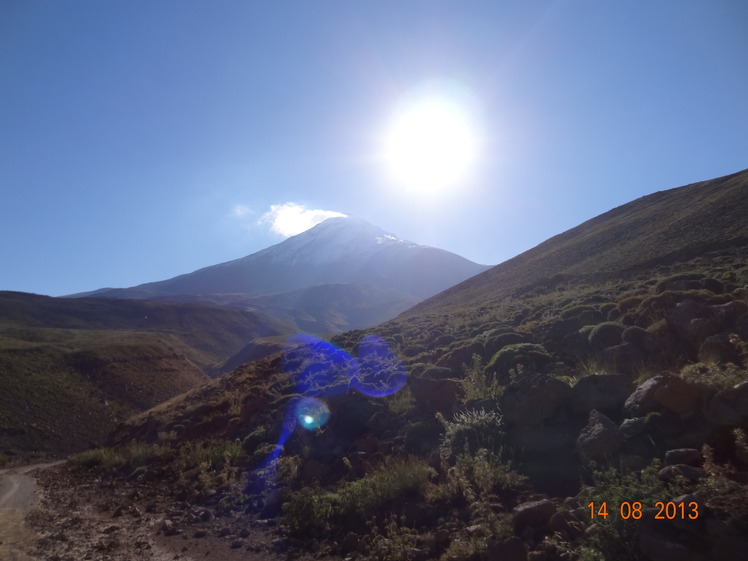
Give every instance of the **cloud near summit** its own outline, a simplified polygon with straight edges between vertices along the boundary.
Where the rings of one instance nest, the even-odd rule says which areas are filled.
[[[269,209],[260,218],[258,223],[262,225],[269,225],[270,230],[285,237],[289,237],[298,234],[311,228],[328,218],[335,217],[343,217],[347,215],[333,211],[317,209],[309,209],[296,203],[288,202],[277,205],[271,205]]]

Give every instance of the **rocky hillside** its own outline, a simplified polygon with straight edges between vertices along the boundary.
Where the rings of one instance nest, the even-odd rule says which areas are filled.
[[[222,378],[128,420],[113,434],[109,447],[78,455],[74,464],[137,489],[152,485],[183,507],[164,510],[160,527],[164,534],[225,535],[227,545],[249,560],[257,552],[233,525],[219,529],[211,517],[226,515],[247,525],[270,519],[287,538],[280,546],[292,556],[462,560],[739,559],[748,549],[748,245],[746,214],[748,173],[654,194],[602,215],[430,300],[384,325],[338,335],[329,342],[301,337],[275,356],[242,366]]]

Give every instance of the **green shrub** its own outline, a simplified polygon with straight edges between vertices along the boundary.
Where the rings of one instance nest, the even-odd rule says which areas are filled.
[[[338,492],[340,499],[340,513],[344,519],[357,520],[364,523],[376,514],[378,510],[386,503],[397,498],[419,495],[428,481],[436,473],[423,460],[416,458],[388,460],[373,473],[359,480],[347,483]]]
[[[595,326],[590,332],[588,338],[589,344],[592,350],[596,351],[600,351],[606,348],[620,344],[622,334],[625,328],[623,324],[615,322],[606,321]]]
[[[520,343],[506,346],[494,355],[486,367],[487,374],[496,376],[498,381],[502,381],[508,376],[510,371],[514,370],[515,374],[520,373],[520,367],[525,371],[534,371],[543,366],[549,363],[553,360],[551,356],[542,345],[527,343]]]
[[[498,454],[502,451],[505,439],[505,432],[501,415],[494,411],[487,412],[481,409],[465,411],[455,414],[452,421],[440,419],[445,429],[440,448],[442,457],[457,456],[461,454],[475,455],[479,449],[486,449],[489,453]]]
[[[339,497],[332,493],[327,493],[318,488],[304,487],[294,493],[288,502],[283,505],[282,509],[285,521],[291,534],[297,536],[313,536],[318,535],[329,530],[330,520],[339,501]]]
[[[595,516],[593,521],[598,525],[598,531],[586,540],[586,545],[601,554],[601,559],[623,559],[635,561],[646,561],[638,546],[639,530],[639,521],[632,517],[626,518],[620,516],[619,508],[622,503],[640,502],[644,508],[654,505],[658,501],[669,501],[683,493],[684,487],[677,484],[666,485],[658,477],[660,466],[659,461],[655,460],[644,470],[623,474],[614,468],[595,471],[593,475],[595,486],[583,489],[580,495],[583,504],[586,508],[590,502],[594,503],[595,513],[599,510],[601,503],[606,502],[608,517]]]
[[[91,468],[99,466],[109,469],[120,466],[124,464],[124,460],[121,455],[111,448],[95,448],[80,453],[70,458],[71,463],[86,468]]]

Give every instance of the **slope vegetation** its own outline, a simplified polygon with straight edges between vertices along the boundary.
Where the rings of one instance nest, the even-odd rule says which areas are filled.
[[[197,505],[194,511],[163,507],[171,516],[167,531],[205,530],[227,536],[240,550],[244,545],[241,530],[257,519],[281,518],[291,556],[464,560],[524,559],[635,560],[740,558],[748,548],[748,225],[747,221],[748,171],[649,196],[604,214],[444,293],[375,328],[344,333],[327,342],[309,339],[281,354],[238,367],[234,372],[128,420],[113,433],[109,448],[90,451],[75,461],[121,481],[135,470],[143,476],[128,494],[151,495],[156,488],[167,503]],[[224,525],[212,516],[231,513]]]
[[[100,443],[117,424],[132,414],[149,408],[207,381],[206,372],[238,351],[252,338],[283,334],[283,326],[258,314],[200,306],[96,299],[58,299],[22,293],[1,292],[0,300],[0,449],[27,452],[66,452]]]

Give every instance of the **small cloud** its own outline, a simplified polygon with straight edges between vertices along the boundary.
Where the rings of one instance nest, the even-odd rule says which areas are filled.
[[[269,210],[262,215],[258,222],[260,224],[269,224],[271,231],[275,232],[285,237],[289,237],[298,234],[307,230],[327,219],[333,217],[345,217],[346,215],[338,212],[318,209],[308,209],[303,206],[296,203],[291,202],[278,205],[271,205]]]
[[[235,217],[240,218],[253,213],[250,207],[240,204],[236,204],[231,210],[231,215]]]

